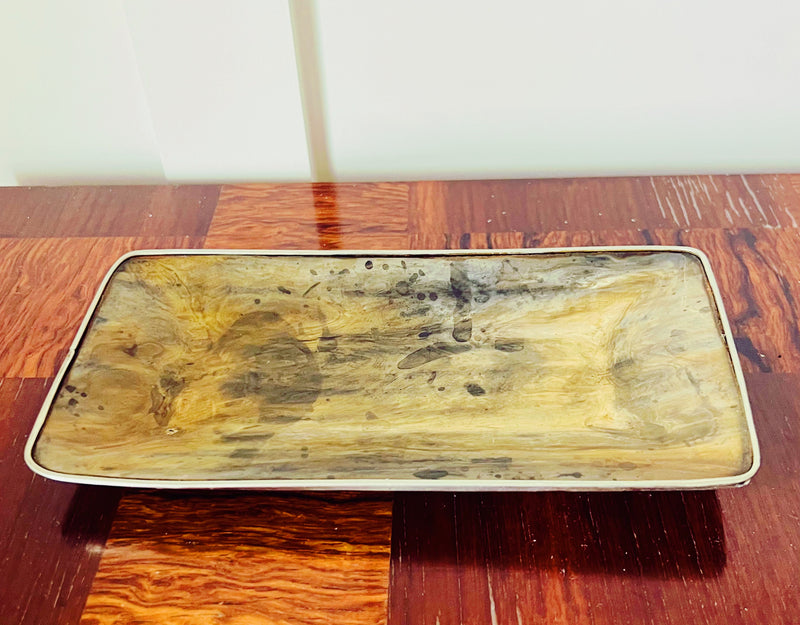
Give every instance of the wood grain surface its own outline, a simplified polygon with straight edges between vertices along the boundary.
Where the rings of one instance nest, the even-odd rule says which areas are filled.
[[[4,584],[0,590],[0,623],[78,623],[86,599],[84,622],[190,623],[233,622],[380,622],[388,617],[390,623],[724,623],[729,624],[796,623],[800,612],[800,467],[797,450],[800,445],[800,332],[797,308],[800,295],[800,176],[747,175],[563,180],[426,182],[354,185],[237,185],[214,187],[0,189],[0,279],[5,296],[0,303],[0,416],[1,481],[0,554]],[[762,468],[748,487],[717,492],[586,494],[398,494],[394,499],[390,569],[388,500],[291,494],[157,493],[126,491],[91,594],[87,597],[119,492],[62,485],[32,477],[20,460],[25,438],[51,376],[101,276],[119,252],[141,246],[175,245],[245,248],[493,248],[654,243],[695,245],[710,255],[744,366],[763,455]],[[340,519],[352,519],[342,538]]]
[[[0,332],[4,339],[0,345],[0,375],[10,377],[52,377],[61,363],[94,296],[100,283],[115,261],[123,254],[134,249],[199,247],[202,243],[201,237],[178,237],[32,238],[0,239],[0,291],[6,294],[0,303]]]
[[[750,485],[741,489],[707,492],[571,494],[565,493],[506,494],[414,494],[398,496],[395,500],[389,623],[628,623],[793,623],[800,610],[800,563],[796,557],[800,538],[798,478],[800,462],[793,451],[800,442],[799,401],[795,391],[800,379],[797,374],[750,374],[747,379],[756,409],[766,464]]]
[[[206,238],[206,248],[232,249],[408,249],[408,185],[402,183],[334,184],[269,185],[226,185],[221,190],[218,205]]]
[[[34,475],[23,462],[22,449],[50,382],[46,379],[25,379],[3,378],[0,382],[0,568],[3,578],[0,588],[0,623],[16,624],[77,623],[90,588],[119,497],[116,490],[59,483]]]
[[[219,192],[219,186],[113,186],[109,187],[60,187],[38,188],[23,187],[0,189],[0,237],[66,237],[203,236],[207,230],[215,209]]]
[[[84,625],[151,623],[277,624],[308,623],[376,624],[386,622],[392,501],[387,496],[338,494],[201,493],[161,494],[144,492],[123,497],[81,620]]]
[[[800,218],[796,192],[787,176],[684,176],[678,177],[594,178],[544,180],[425,182],[414,183],[410,191],[409,233],[505,232],[538,232],[618,229],[636,231],[642,228],[677,228],[796,227]]]

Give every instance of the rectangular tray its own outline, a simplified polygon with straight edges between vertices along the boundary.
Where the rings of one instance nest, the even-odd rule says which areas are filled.
[[[44,403],[24,453],[30,469],[49,478],[77,483],[174,488],[257,488],[395,490],[598,490],[716,488],[746,483],[759,467],[759,453],[743,378],[721,300],[706,256],[690,247],[634,247],[414,252],[314,252],[175,250],[137,251],[121,257],[106,276]]]

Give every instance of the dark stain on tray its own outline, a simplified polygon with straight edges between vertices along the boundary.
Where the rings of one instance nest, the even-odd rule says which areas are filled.
[[[412,369],[436,360],[449,357],[460,353],[464,353],[472,348],[468,345],[449,344],[441,342],[436,343],[416,350],[402,359],[396,366],[400,369]]]
[[[434,480],[442,478],[448,475],[450,473],[446,470],[428,469],[426,470],[421,470],[413,473],[414,476],[421,479],[427,479]]]
[[[469,383],[464,386],[469,393],[469,394],[475,396],[481,396],[486,394],[485,389],[479,385],[474,383]]]
[[[264,433],[250,434],[243,433],[239,434],[230,434],[221,436],[222,442],[229,443],[236,443],[244,441],[265,441],[273,437],[275,433]]]
[[[503,352],[518,352],[524,349],[524,340],[497,339],[494,344],[494,349]]]
[[[471,283],[463,269],[453,262],[450,268],[450,284],[452,297],[455,299],[455,309],[453,315],[454,325],[452,335],[457,342],[465,342],[469,340],[472,334],[471,303],[472,292],[471,287]]]
[[[473,464],[508,464],[512,462],[512,457],[489,457],[487,458],[474,458],[469,461]]]
[[[259,454],[259,450],[255,448],[242,448],[234,450],[229,457],[233,459],[251,459]]]

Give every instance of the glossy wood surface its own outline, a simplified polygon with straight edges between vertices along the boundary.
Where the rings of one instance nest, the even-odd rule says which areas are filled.
[[[771,175],[521,181],[433,182],[350,185],[234,185],[221,187],[91,187],[0,190],[0,452],[0,623],[306,623],[344,622],[435,623],[795,623],[800,615],[800,333],[800,176]],[[161,493],[71,486],[34,477],[22,463],[22,448],[50,381],[106,268],[124,251],[145,247],[417,249],[642,244],[684,244],[702,248],[711,258],[742,360],[762,450],[762,468],[748,487],[715,492],[584,494],[415,494],[381,495],[270,493]]]
[[[143,492],[124,497],[83,614],[82,623],[200,622],[219,623],[340,623],[350,625],[385,622],[391,509],[388,500],[380,495],[233,493],[166,493]]]

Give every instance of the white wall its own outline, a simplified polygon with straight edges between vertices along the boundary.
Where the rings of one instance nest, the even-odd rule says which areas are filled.
[[[4,160],[0,160],[0,186],[15,186],[17,183],[16,178],[9,164]]]
[[[800,4],[768,0],[755,4],[738,0],[627,0],[591,1],[455,0],[322,0],[315,2],[321,94],[321,116],[326,122],[331,171],[340,180],[785,171],[800,171],[800,40],[795,33],[800,17]],[[8,0],[0,4],[0,184],[266,180],[308,180],[310,173],[288,4],[313,0],[73,0]]]
[[[12,174],[19,184],[50,184],[76,182],[143,180],[161,182],[165,180],[151,123],[135,62],[120,0],[83,0],[63,3],[44,0],[24,0],[0,5],[0,136],[0,148]]]
[[[284,180],[308,180],[310,174],[287,2],[283,0],[236,0],[228,2],[182,2],[159,0],[125,0],[125,10],[165,174],[170,181],[279,179]]]
[[[0,184],[40,184],[230,180],[307,180],[310,176],[288,10],[285,0],[234,0],[230,2],[155,0],[17,0],[0,4]]]
[[[799,170],[800,166],[800,42],[800,2],[707,0],[666,2],[662,0],[464,1],[401,1],[340,0],[319,3],[322,62],[333,168],[340,178],[382,178],[493,177],[653,173]]]

